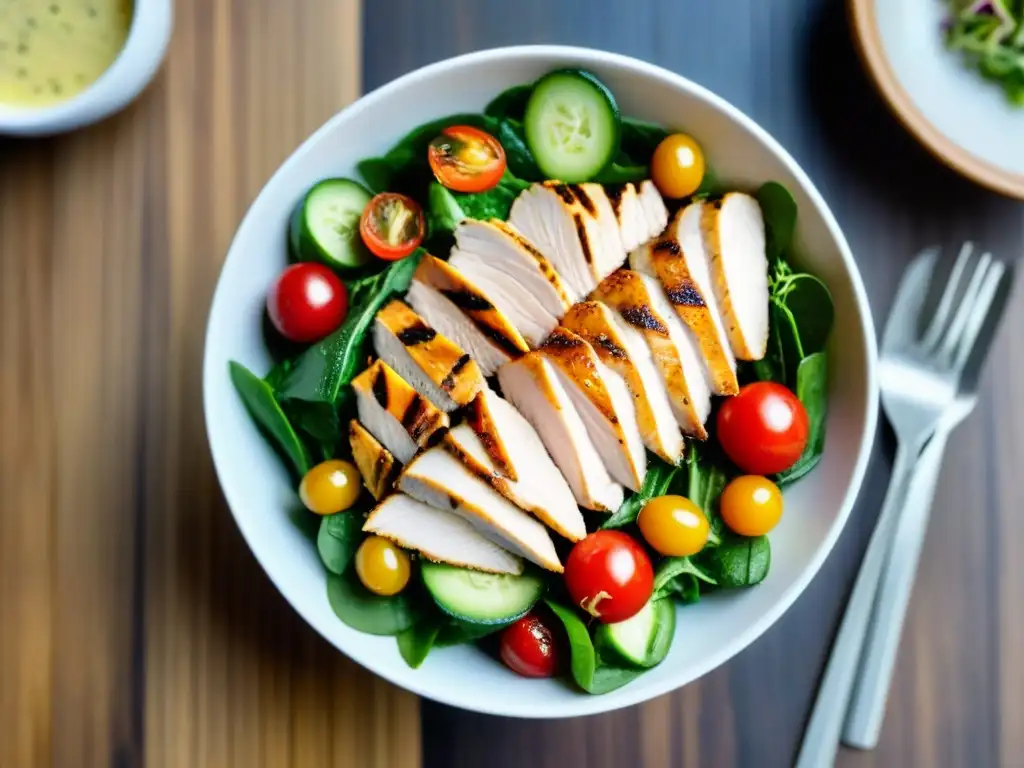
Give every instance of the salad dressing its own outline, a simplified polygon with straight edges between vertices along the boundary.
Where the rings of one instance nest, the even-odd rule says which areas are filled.
[[[93,83],[110,67],[123,48],[131,26],[133,0],[0,0],[0,105],[19,107],[45,107],[73,97]]]

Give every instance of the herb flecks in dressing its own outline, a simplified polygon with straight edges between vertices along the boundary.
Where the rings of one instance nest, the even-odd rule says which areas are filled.
[[[111,65],[123,49],[131,25],[133,0],[0,0],[0,105],[20,107],[42,107],[73,97],[97,80]]]

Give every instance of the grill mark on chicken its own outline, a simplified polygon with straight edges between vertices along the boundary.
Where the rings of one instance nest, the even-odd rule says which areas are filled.
[[[387,376],[384,368],[380,367],[377,372],[372,383],[372,391],[375,398],[382,408],[388,410],[389,394],[389,390],[387,382]]]
[[[423,398],[415,395],[408,404],[402,416],[401,422],[412,439],[418,443],[425,432],[430,420],[424,406]]]
[[[455,363],[440,384],[441,389],[450,393],[455,386],[457,377],[462,370],[471,360],[470,354],[463,354]]]
[[[652,312],[647,305],[641,305],[621,308],[620,314],[629,324],[642,330],[652,331],[663,336],[668,336],[668,329]]]
[[[625,186],[609,186],[604,189],[611,205],[616,220],[621,222],[622,217],[621,212],[622,198]]]
[[[672,256],[677,256],[681,254],[681,248],[678,242],[673,238],[666,238],[657,241],[651,246],[651,250],[656,253],[666,253]]]
[[[573,218],[578,240],[582,249],[586,261],[589,265],[593,263],[593,255],[591,251],[588,237],[586,231],[585,224],[581,215],[577,212],[573,212]]]
[[[499,330],[483,322],[474,317],[470,317],[476,328],[486,337],[493,342],[504,352],[513,359],[520,357],[524,352],[516,342],[509,338]]]
[[[564,203],[568,205],[573,205],[576,201],[573,191],[568,185],[562,184],[552,184],[551,187],[555,193],[559,196]]]
[[[556,328],[549,337],[544,342],[543,347],[555,349],[569,350],[577,348],[581,346],[585,343],[580,338],[576,338],[565,333],[562,333]]]
[[[394,461],[390,455],[380,451],[377,456],[374,464],[373,475],[372,479],[375,491],[374,496],[379,499],[388,491],[392,488],[400,472],[398,463]]]
[[[513,479],[519,479],[508,462],[504,447],[495,439],[496,428],[484,406],[482,397],[478,394],[476,398],[467,406],[465,413],[466,422],[477,436],[498,472],[506,477]]]
[[[448,433],[448,427],[440,426],[433,430],[427,440],[425,447],[430,448],[440,444],[444,440]]]
[[[405,346],[414,346],[432,341],[436,337],[437,332],[422,322],[417,322],[399,332],[397,336],[400,342]]]
[[[440,290],[441,293],[460,309],[472,311],[489,311],[494,309],[494,306],[480,295],[473,292],[460,290]]]
[[[592,216],[596,216],[597,212],[596,204],[581,186],[577,185],[571,186],[571,191],[587,213]]]
[[[604,333],[600,333],[591,337],[592,342],[603,349],[616,359],[626,359],[627,356],[625,350],[620,347],[616,344]]]
[[[533,258],[545,279],[554,287],[559,297],[567,304],[571,303],[565,294],[561,283],[561,279],[548,259],[530,242],[518,232],[504,222],[496,222],[495,226],[507,234],[516,244],[520,248]]]
[[[688,280],[684,280],[677,285],[667,289],[666,292],[671,302],[675,305],[689,307],[704,307],[706,304],[702,294],[692,281]]]

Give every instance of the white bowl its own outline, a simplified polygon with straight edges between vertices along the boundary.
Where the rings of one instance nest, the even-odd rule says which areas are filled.
[[[74,129],[97,121],[123,108],[139,94],[154,77],[166,53],[173,25],[172,0],[135,0],[131,26],[124,48],[108,69],[90,86],[70,99],[45,107],[14,107],[0,103],[0,134],[30,136],[50,135]]]
[[[282,594],[321,635],[354,660],[397,685],[446,704],[480,712],[523,717],[559,717],[585,715],[631,705],[671,691],[707,673],[750,644],[788,608],[818,570],[846,522],[861,482],[875,429],[877,402],[875,334],[861,279],[846,242],[824,200],[792,158],[753,121],[715,95],[676,74],[630,58],[587,49],[543,46],[487,50],[434,64],[404,76],[366,96],[327,122],[282,165],[250,208],[232,244],[215,293],[207,333],[204,366],[204,407],[214,462],[230,509],[253,553]],[[399,655],[394,640],[362,634],[343,625],[332,612],[326,596],[326,575],[313,545],[296,530],[287,513],[296,499],[285,468],[260,436],[228,379],[228,360],[236,359],[260,374],[271,367],[261,336],[261,314],[267,288],[286,263],[284,232],[293,206],[309,186],[322,177],[353,174],[358,159],[381,153],[414,125],[445,114],[481,110],[488,100],[510,85],[527,82],[558,66],[578,66],[594,71],[614,92],[625,114],[688,130],[704,146],[710,162],[724,180],[751,187],[773,178],[791,187],[800,209],[798,238],[802,264],[825,280],[834,295],[837,323],[831,340],[832,356],[827,445],[818,469],[787,492],[784,520],[772,534],[773,561],[769,577],[756,588],[715,596],[679,610],[676,639],[664,663],[617,691],[597,697],[578,692],[561,681],[523,679],[471,646],[435,650],[419,670],[410,669]]]

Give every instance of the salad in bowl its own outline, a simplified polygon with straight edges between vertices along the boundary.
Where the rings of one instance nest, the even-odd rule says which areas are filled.
[[[439,647],[471,644],[525,678],[560,676],[579,691],[600,695],[629,684],[664,660],[676,639],[677,613],[707,596],[757,588],[772,568],[771,533],[785,513],[783,489],[815,470],[825,446],[828,350],[835,308],[826,284],[789,261],[798,207],[785,185],[769,180],[753,188],[720,183],[705,158],[699,136],[623,115],[612,90],[587,69],[560,67],[495,95],[482,112],[448,115],[414,127],[384,154],[359,161],[357,176],[321,178],[300,197],[286,226],[289,260],[266,290],[266,344],[277,360],[270,370],[255,372],[233,360],[226,374],[261,431],[292,474],[295,496],[318,526],[316,541],[329,602],[339,621],[362,633],[395,637],[403,660],[416,669]]]

